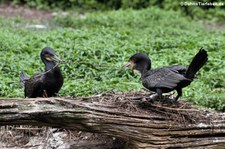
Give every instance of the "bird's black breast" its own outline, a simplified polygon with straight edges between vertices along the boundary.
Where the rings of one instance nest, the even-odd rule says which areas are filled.
[[[61,73],[59,69],[57,68],[55,68],[55,69],[51,71],[44,76],[44,84],[43,88],[46,92],[48,97],[56,96],[56,95],[59,91],[61,88],[63,84],[63,78]]]

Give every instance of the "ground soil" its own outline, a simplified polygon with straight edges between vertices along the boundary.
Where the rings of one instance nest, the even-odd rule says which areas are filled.
[[[1,4],[0,7],[0,16],[9,17],[20,17],[25,19],[34,20],[48,20],[52,18],[53,17],[53,13],[50,11],[44,10],[40,10],[23,6],[14,5],[8,4]]]
[[[15,149],[19,148],[28,149],[41,149],[39,148],[46,149],[101,149],[120,149],[124,148],[125,142],[117,138],[106,136],[99,134],[85,133],[81,131],[70,130],[55,128],[48,127],[26,126],[5,126],[0,128],[0,148],[9,149]]]

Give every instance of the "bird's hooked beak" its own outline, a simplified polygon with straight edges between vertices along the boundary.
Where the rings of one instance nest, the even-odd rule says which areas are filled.
[[[122,68],[129,67],[127,68],[133,69],[135,64],[134,63],[133,61],[129,61],[129,62],[123,65]]]
[[[55,54],[52,58],[53,61],[57,63],[63,63],[63,61],[56,55]]]
[[[49,61],[54,61],[56,63],[62,63],[63,61],[56,55],[51,55],[47,54],[46,56],[45,54],[45,58]]]

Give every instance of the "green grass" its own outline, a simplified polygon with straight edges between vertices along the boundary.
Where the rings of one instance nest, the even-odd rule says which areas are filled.
[[[225,82],[224,78],[225,70],[225,44],[224,39],[225,33],[225,29],[215,30],[208,30],[199,23],[184,17],[178,12],[169,11],[165,11],[155,8],[150,9],[136,10],[125,10],[89,13],[85,15],[85,18],[80,18],[79,15],[72,14],[67,16],[55,18],[52,26],[45,30],[26,29],[24,26],[27,22],[18,18],[10,20],[1,18],[0,21],[0,62],[0,97],[23,97],[23,91],[18,85],[20,71],[23,69],[30,75],[43,70],[43,65],[39,57],[40,52],[43,47],[48,46],[53,47],[59,56],[68,63],[60,66],[65,78],[64,84],[60,92],[60,96],[86,96],[100,93],[106,91],[119,91],[126,92],[132,90],[142,90],[142,86],[140,81],[139,76],[128,70],[119,68],[126,62],[130,56],[137,52],[143,52],[149,55],[152,61],[152,68],[176,64],[188,65],[193,57],[202,46],[208,51],[209,56],[209,60],[205,66],[201,69],[196,80],[189,86],[184,89],[184,98],[191,101],[196,104],[201,105],[220,110],[225,110]]]

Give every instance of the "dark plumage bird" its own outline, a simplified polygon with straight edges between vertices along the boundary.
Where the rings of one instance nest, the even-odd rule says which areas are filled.
[[[146,54],[138,53],[137,53],[130,57],[129,62],[123,66],[139,71],[141,74],[141,78],[143,86],[148,89],[152,91],[157,93],[160,99],[162,98],[162,93],[170,92],[171,91],[176,90],[178,94],[175,99],[176,101],[181,95],[182,97],[182,88],[186,87],[187,86],[192,82],[195,77],[195,75],[199,70],[206,62],[208,60],[208,56],[207,52],[203,49],[201,48],[198,53],[197,53],[188,67],[188,68],[185,67],[180,65],[176,65],[159,68],[151,70],[151,61]]]
[[[34,74],[30,79],[24,71],[21,72],[20,77],[20,83],[23,88],[24,86],[25,97],[31,98],[42,97],[49,97],[56,96],[63,84],[63,77],[57,65],[61,61],[58,57],[55,52],[52,48],[47,47],[43,49],[42,50],[40,55],[41,59],[45,65],[45,72]]]

